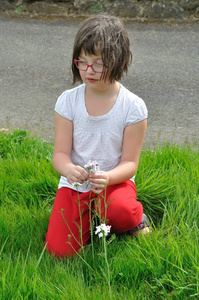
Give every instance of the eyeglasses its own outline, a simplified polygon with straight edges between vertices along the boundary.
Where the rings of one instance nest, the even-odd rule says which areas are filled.
[[[95,63],[91,64],[90,65],[83,61],[79,60],[74,60],[74,63],[79,70],[83,71],[87,71],[87,70],[90,66],[92,70],[97,73],[102,73],[103,71],[104,65],[99,63]]]

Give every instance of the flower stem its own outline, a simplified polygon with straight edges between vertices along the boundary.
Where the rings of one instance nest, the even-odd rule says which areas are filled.
[[[89,213],[90,229],[91,240],[92,252],[92,256],[94,262],[94,249],[93,234],[93,224],[92,209],[92,201],[94,201],[94,199],[91,199],[91,192],[90,190],[89,201],[90,199],[89,204]]]
[[[109,291],[110,298],[112,298],[112,294],[110,280],[110,271],[107,255],[107,248],[106,237],[104,234],[103,238],[104,244],[104,252],[105,260],[107,267],[107,271],[108,275],[107,279]]]
[[[81,248],[81,244],[80,243],[75,236],[72,231],[69,225],[64,216],[63,211],[62,209],[61,212],[60,212],[64,222],[67,226],[71,234],[71,235],[74,239],[79,245]]]
[[[80,236],[80,241],[81,247],[83,251],[83,255],[85,254],[84,252],[83,237],[82,228],[83,230],[82,219],[83,212],[81,212],[81,205],[80,201],[79,192],[77,192],[78,194],[78,206],[79,210],[80,222],[79,232]]]

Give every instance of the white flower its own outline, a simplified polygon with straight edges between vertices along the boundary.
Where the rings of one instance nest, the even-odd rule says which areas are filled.
[[[98,234],[99,238],[104,237],[102,236],[107,236],[110,232],[111,226],[107,225],[103,223],[101,225],[97,226],[96,225],[96,229],[95,234]]]

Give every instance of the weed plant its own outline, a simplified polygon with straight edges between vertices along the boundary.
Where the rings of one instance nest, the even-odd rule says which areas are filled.
[[[92,253],[91,244],[87,245],[85,252],[86,265],[78,256],[60,260],[45,252],[44,244],[49,218],[57,188],[59,176],[53,169],[51,161],[52,159],[53,145],[47,142],[33,137],[25,131],[16,131],[9,133],[0,132],[0,277],[0,299],[86,299],[136,299],[140,300],[177,299],[199,299],[199,153],[198,145],[170,145],[166,143],[153,149],[144,149],[141,154],[139,168],[136,175],[136,182],[138,198],[142,203],[145,211],[151,220],[152,226],[152,233],[138,238],[133,238],[126,235],[111,235],[107,242],[107,260],[109,264],[111,291],[110,295],[106,277],[106,263],[104,258],[103,245],[98,237],[94,236],[94,260]]]

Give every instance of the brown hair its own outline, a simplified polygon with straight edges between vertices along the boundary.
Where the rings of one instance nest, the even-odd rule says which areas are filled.
[[[76,35],[74,43],[72,62],[73,84],[79,81],[82,82],[79,72],[78,68],[74,65],[73,60],[78,59],[82,50],[87,54],[98,55],[99,50],[101,53],[103,64],[109,68],[105,67],[101,77],[102,80],[106,80],[108,74],[111,83],[122,78],[123,74],[128,72],[128,68],[131,62],[132,58],[132,54],[130,50],[130,44],[127,32],[119,18],[113,16],[102,14],[104,15],[99,15],[93,16],[85,20]]]

